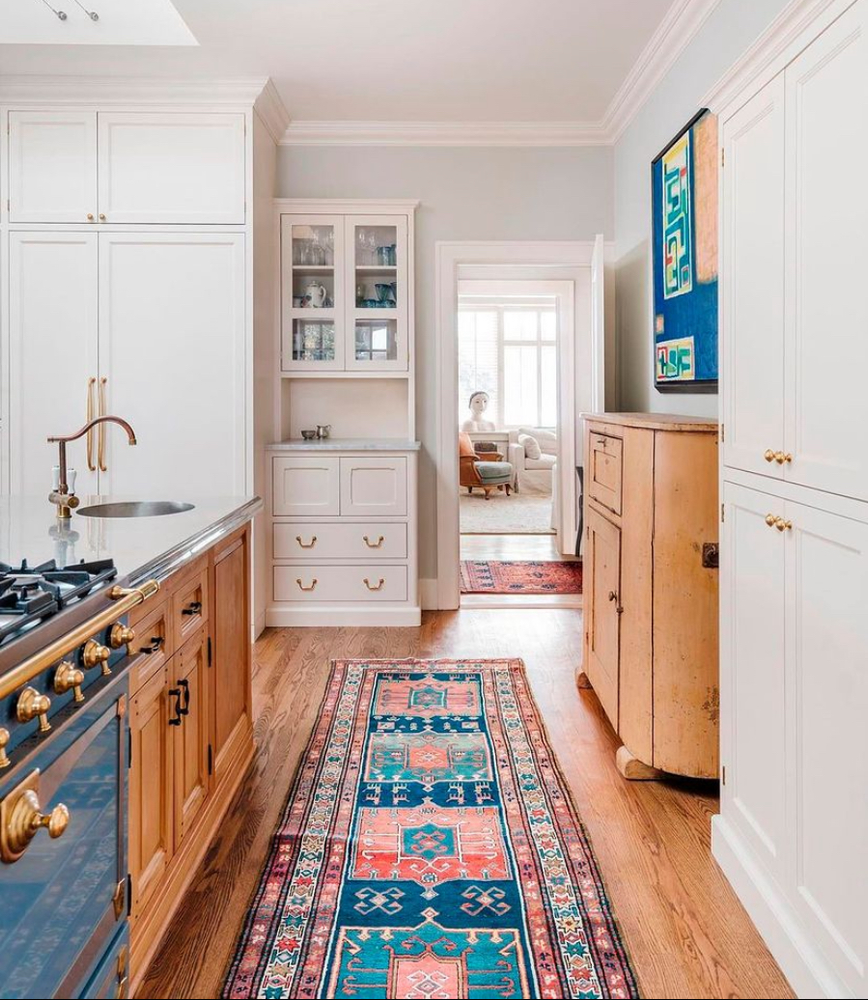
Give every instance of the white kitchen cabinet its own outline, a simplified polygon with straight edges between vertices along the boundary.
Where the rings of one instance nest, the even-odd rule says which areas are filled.
[[[244,493],[245,442],[244,435],[244,332],[245,320],[244,235],[227,234],[100,234],[99,327],[100,384],[107,411],[126,418],[137,432],[138,446],[130,448],[120,427],[101,427],[104,462],[100,483],[102,492],[130,494],[143,497],[171,495],[180,500],[204,490],[218,496]]]
[[[405,457],[378,456],[374,457],[341,457],[341,514],[345,516],[406,516],[408,511],[408,486],[407,461]]]
[[[89,233],[13,232],[8,237],[9,286],[8,387],[8,412],[5,416],[6,450],[9,460],[9,487],[12,493],[47,497],[52,485],[51,470],[58,459],[57,445],[48,445],[47,437],[73,433],[84,425],[90,412],[96,414],[97,336],[97,234]],[[85,439],[68,446],[68,462],[77,472],[76,490],[81,494],[98,492],[95,439],[91,436],[90,447]]]
[[[774,456],[784,448],[784,311],[784,226],[785,130],[784,80],[781,74],[724,124],[722,138],[727,160],[722,174],[723,192],[722,224],[724,255],[721,273],[721,310],[728,334],[722,343],[727,373],[724,389],[726,418],[723,452],[726,465],[781,478],[784,472]]]
[[[408,591],[408,570],[406,565],[358,564],[332,564],[315,563],[301,566],[274,565],[274,600],[319,605],[364,603],[373,604],[406,602]]]
[[[406,522],[360,521],[306,521],[275,521],[273,528],[273,556],[275,560],[334,559],[373,560],[377,561],[394,559],[403,560],[408,557],[408,526]]]
[[[332,455],[277,457],[272,458],[273,474],[273,513],[278,516],[335,516],[340,514],[340,458]]]
[[[8,122],[9,149],[8,166],[8,218],[12,223],[94,223],[97,212],[97,113],[85,111],[9,111]]]
[[[110,223],[175,224],[243,224],[245,220],[245,169],[244,114],[210,114],[168,113],[154,114],[101,112],[98,117],[99,183],[99,221]]]

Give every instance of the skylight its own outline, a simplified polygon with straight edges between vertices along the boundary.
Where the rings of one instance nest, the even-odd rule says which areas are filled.
[[[0,44],[129,45],[195,46],[198,42],[170,0],[0,0]]]

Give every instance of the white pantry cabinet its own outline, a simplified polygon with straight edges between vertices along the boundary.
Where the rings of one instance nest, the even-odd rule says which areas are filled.
[[[240,225],[245,223],[245,116],[240,113],[165,113],[74,111],[10,111],[8,123],[9,198],[8,213],[10,223],[39,223]]]
[[[868,416],[864,376],[868,361],[868,297],[864,296],[868,192],[863,170],[868,154],[868,0],[836,0],[791,44],[773,77],[740,94],[721,115],[724,158],[721,213],[723,488],[721,571],[721,813],[714,821],[713,850],[799,997],[851,998],[868,996],[868,925],[863,910],[868,891],[868,759],[864,737],[868,706],[868,452],[863,439]]]

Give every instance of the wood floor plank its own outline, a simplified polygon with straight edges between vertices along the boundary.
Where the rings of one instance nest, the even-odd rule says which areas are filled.
[[[794,996],[710,855],[710,821],[718,806],[714,786],[683,781],[628,783],[615,770],[616,739],[592,691],[576,691],[574,677],[581,651],[581,612],[574,610],[469,610],[425,614],[421,629],[356,628],[269,630],[256,645],[254,690],[258,755],[222,829],[203,862],[137,995],[148,998],[216,998],[297,764],[312,729],[333,657],[522,657],[566,777],[597,854],[617,918],[646,998],[788,998]]]

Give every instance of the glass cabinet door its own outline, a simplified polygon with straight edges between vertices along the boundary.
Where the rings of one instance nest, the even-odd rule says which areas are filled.
[[[343,217],[286,215],[282,219],[281,233],[282,313],[282,371],[335,370],[344,368],[344,318],[347,312],[344,297],[344,230]]]
[[[346,368],[350,370],[407,370],[409,362],[408,339],[408,247],[406,218],[394,216],[347,216],[345,239],[347,263],[346,281],[348,304]]]

